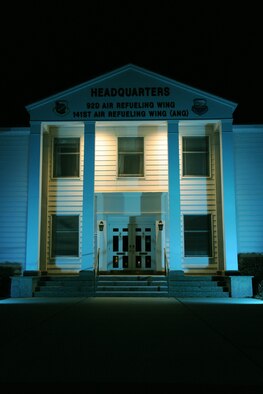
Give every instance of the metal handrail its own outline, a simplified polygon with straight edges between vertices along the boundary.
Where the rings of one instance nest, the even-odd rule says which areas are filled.
[[[95,261],[94,264],[94,271],[95,281],[98,275],[99,277],[99,262],[100,248],[98,248]]]
[[[166,248],[164,248],[164,256],[165,270],[165,274],[167,278],[168,294],[170,294],[169,283],[169,273],[170,269],[169,262],[167,257]]]
[[[164,255],[165,271],[165,275],[168,276],[169,276],[169,271],[170,269],[168,260],[166,250],[166,248],[164,248]]]

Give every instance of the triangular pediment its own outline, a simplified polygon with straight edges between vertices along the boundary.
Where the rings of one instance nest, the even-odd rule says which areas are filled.
[[[31,121],[89,121],[148,120],[169,120],[216,119],[231,119],[237,104],[194,88],[132,64],[128,64],[111,72],[102,75],[87,82],[27,106]]]

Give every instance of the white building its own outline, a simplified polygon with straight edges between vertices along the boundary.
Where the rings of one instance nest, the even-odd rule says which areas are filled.
[[[0,263],[20,262],[24,275],[70,273],[78,273],[84,270],[93,270],[99,259],[99,271],[146,272],[153,273],[169,271],[181,271],[187,274],[212,274],[238,271],[238,253],[252,252],[263,253],[263,191],[261,171],[263,167],[263,125],[233,126],[233,115],[237,104],[199,90],[133,65],[127,65],[118,69],[51,97],[27,106],[30,117],[30,128],[0,129],[0,177],[1,181],[0,210]]]

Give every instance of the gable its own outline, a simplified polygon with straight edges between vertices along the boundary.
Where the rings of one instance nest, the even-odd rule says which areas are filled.
[[[30,120],[49,121],[93,121],[139,120],[169,120],[216,119],[231,119],[237,105],[234,103],[191,87],[134,65],[128,65],[77,86],[26,107],[30,115]]]

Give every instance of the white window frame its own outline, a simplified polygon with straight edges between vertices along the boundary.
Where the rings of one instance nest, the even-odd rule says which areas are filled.
[[[80,256],[80,215],[72,214],[52,214],[50,217],[50,248],[49,256],[50,254],[50,259],[55,259],[63,257],[64,258],[70,259],[74,258],[78,259]],[[61,254],[53,255],[53,218],[55,217],[78,217],[78,253],[77,255],[73,255]]]
[[[131,178],[132,179],[141,178],[145,178],[145,138],[142,136],[129,136],[125,137],[121,136],[118,136],[117,139],[117,178],[122,179],[127,179]],[[138,138],[142,139],[143,143],[143,151],[141,152],[134,152],[134,154],[141,154],[142,156],[142,163],[143,169],[142,174],[126,174],[128,175],[123,174],[119,174],[119,154],[120,156],[119,149],[119,139],[122,138],[130,138],[134,139]]]
[[[81,149],[81,140],[79,136],[54,136],[52,139],[52,153],[51,172],[51,178],[54,179],[80,179],[80,169],[81,155],[80,157]],[[70,139],[78,139],[79,141],[79,150],[78,154],[79,158],[78,169],[78,175],[74,176],[75,175],[63,176],[57,176],[54,174],[55,170],[54,165],[55,167],[55,140],[68,140]]]
[[[211,178],[211,139],[209,135],[199,135],[195,134],[193,135],[183,135],[181,138],[181,177],[184,178],[203,178],[207,179]],[[208,167],[209,165],[208,171],[208,175],[187,175],[189,174],[184,175],[184,159],[183,140],[186,138],[207,138],[208,140]]]
[[[183,214],[183,236],[184,242],[183,240],[184,249],[183,247],[184,253],[184,258],[189,259],[201,259],[205,258],[212,259],[214,256],[214,251],[213,238],[214,240],[213,233],[213,217],[212,213],[204,213],[196,214],[186,213],[188,214]],[[186,255],[185,244],[185,220],[184,220],[186,216],[197,216],[195,217],[202,216],[209,216],[210,218],[210,233],[211,251],[211,255]]]

